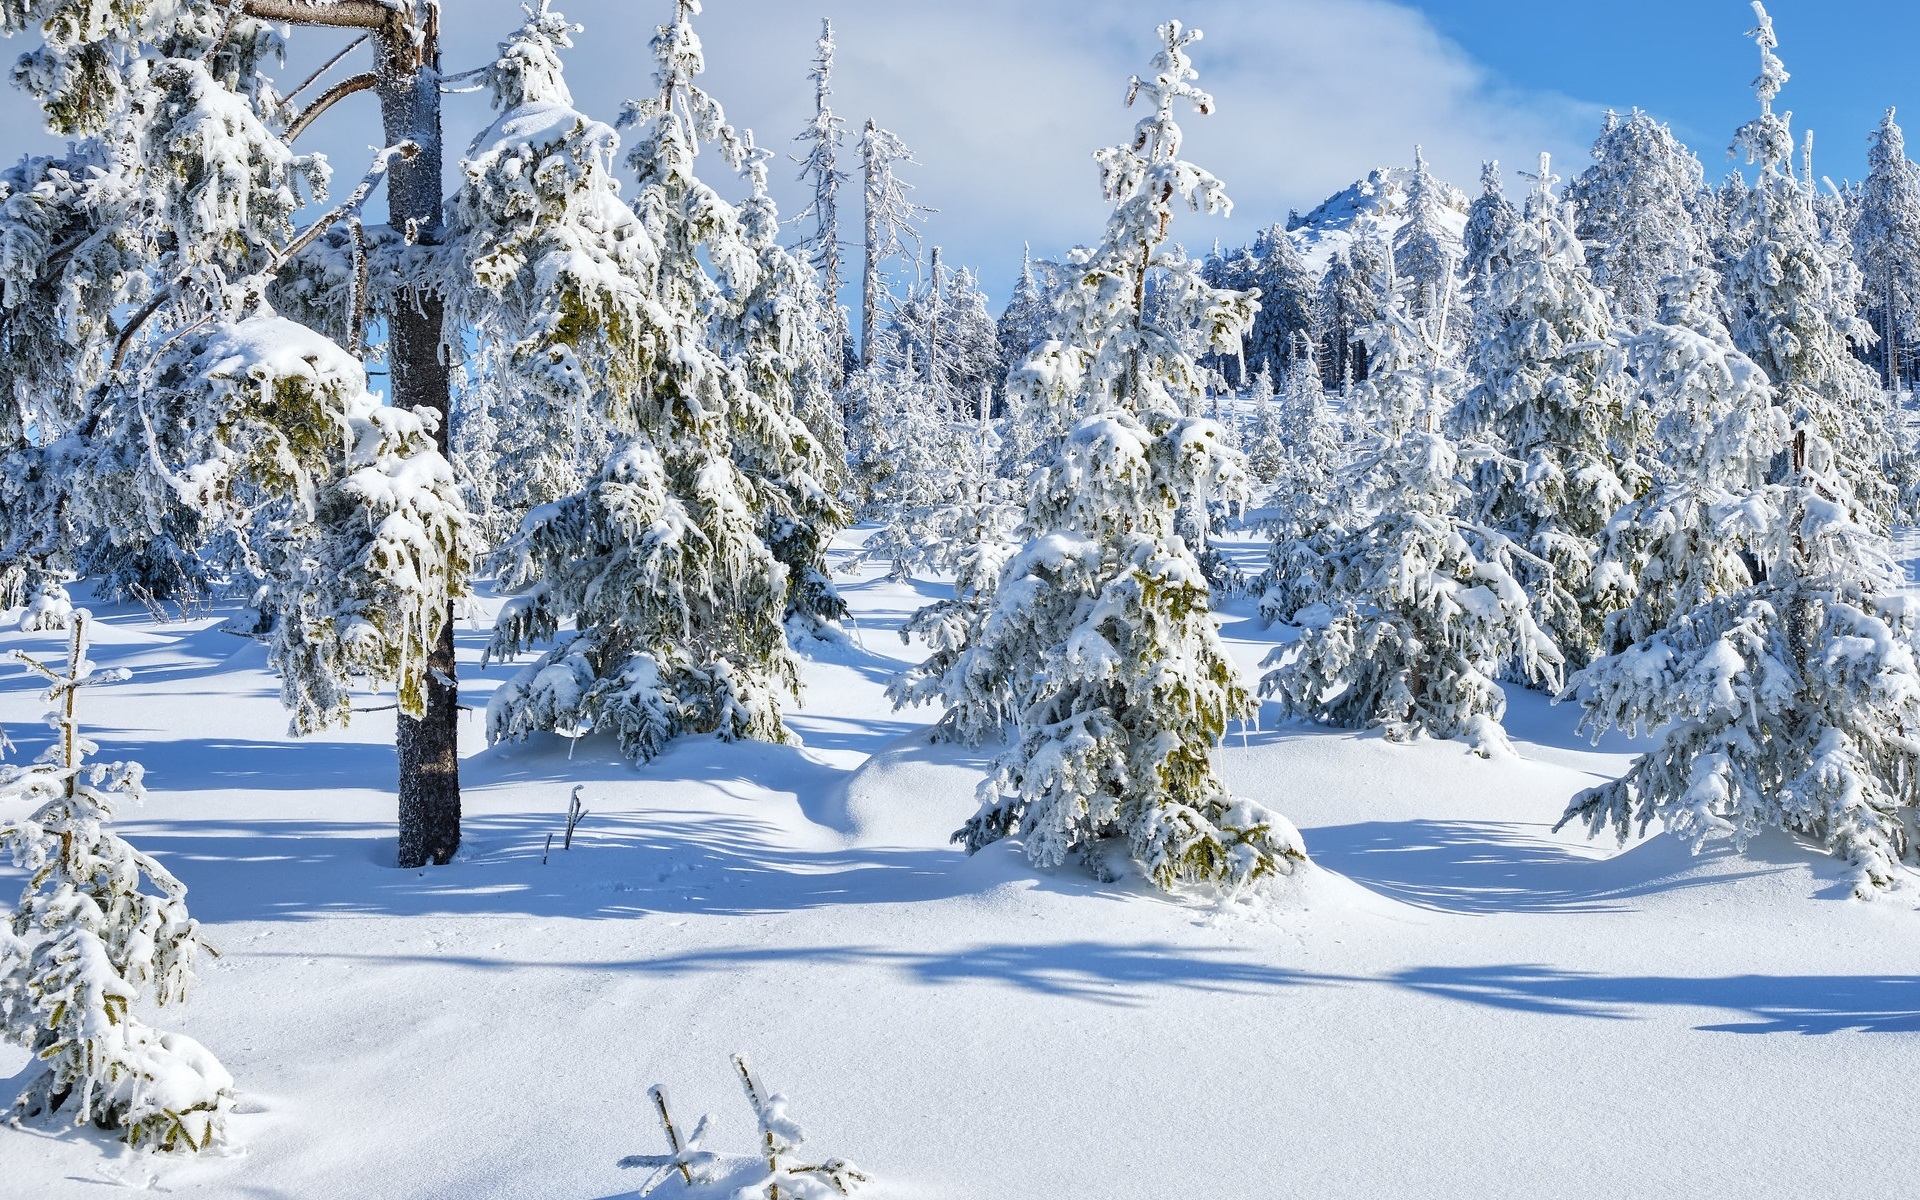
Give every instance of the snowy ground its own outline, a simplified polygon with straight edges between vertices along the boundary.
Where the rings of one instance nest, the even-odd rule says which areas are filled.
[[[1522,694],[1509,717],[1521,758],[1487,764],[1451,743],[1413,745],[1296,726],[1235,735],[1221,760],[1232,785],[1296,820],[1318,865],[1269,906],[1180,904],[1130,882],[1102,886],[1073,869],[1038,877],[1009,844],[966,860],[945,839],[970,810],[982,756],[926,744],[923,712],[893,713],[880,693],[909,654],[893,630],[938,587],[893,585],[867,575],[847,583],[858,637],[813,657],[796,748],[686,743],[638,771],[597,740],[483,749],[479,715],[469,721],[466,848],[448,869],[393,869],[391,714],[367,715],[349,732],[289,743],[260,650],[204,621],[160,625],[138,610],[100,607],[95,659],[136,670],[133,682],[85,697],[102,754],[144,761],[154,795],[125,829],[183,878],[218,950],[189,1005],[163,1019],[205,1041],[240,1080],[239,1154],[195,1161],[123,1155],[111,1141],[63,1129],[0,1130],[0,1196],[97,1197],[103,1182],[211,1197],[622,1197],[640,1181],[618,1158],[665,1149],[644,1092],[665,1083],[682,1121],[715,1112],[719,1145],[748,1149],[749,1126],[726,1056],[744,1050],[828,1154],[846,1155],[880,1178],[879,1198],[1714,1197],[1881,1194],[1919,1166],[1920,1093],[1904,1082],[1920,1064],[1920,891],[1853,903],[1834,864],[1782,838],[1695,859],[1662,838],[1621,851],[1548,830],[1572,792],[1624,765],[1624,742],[1593,749],[1573,736],[1574,713]],[[0,677],[0,722],[30,756],[41,742],[35,689],[11,673]],[[571,851],[541,855],[578,781],[592,811]],[[1225,629],[1251,670],[1273,636],[1232,605]],[[505,671],[479,672],[477,629],[462,632],[468,697],[478,703]],[[0,643],[57,654],[58,638],[7,629]],[[0,1048],[0,1090],[18,1090],[25,1056]]]

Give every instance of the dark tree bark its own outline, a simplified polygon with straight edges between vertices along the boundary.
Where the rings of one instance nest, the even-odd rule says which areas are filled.
[[[395,161],[388,178],[390,224],[418,245],[437,246],[443,235],[441,178],[443,150],[437,33],[437,5],[415,3],[410,38],[391,25],[379,35],[379,101],[388,145],[413,140],[422,151],[410,160]],[[420,719],[399,715],[396,746],[399,763],[398,858],[402,868],[449,862],[460,844],[461,803],[458,754],[458,693],[451,613],[428,660],[427,710]],[[436,440],[441,454],[450,456],[450,378],[442,349],[444,298],[427,289],[398,298],[389,320],[389,361],[394,405],[433,410],[440,416]]]

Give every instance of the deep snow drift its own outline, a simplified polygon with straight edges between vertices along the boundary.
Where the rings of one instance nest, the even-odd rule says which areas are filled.
[[[666,1150],[645,1090],[664,1083],[682,1123],[713,1112],[715,1148],[750,1149],[752,1129],[727,1054],[744,1051],[827,1155],[845,1155],[881,1181],[864,1195],[981,1200],[1060,1197],[1826,1195],[1876,1192],[1913,1171],[1920,1099],[1898,1082],[1920,1062],[1920,919],[1912,886],[1870,904],[1847,900],[1842,866],[1780,836],[1695,858],[1663,837],[1619,850],[1548,830],[1573,792],[1623,767],[1629,742],[1591,748],[1573,738],[1574,712],[1515,694],[1507,722],[1520,756],[1484,763],[1453,742],[1413,744],[1292,725],[1233,735],[1220,760],[1229,784],[1293,818],[1317,864],[1264,903],[1176,903],[1135,880],[1101,885],[1073,867],[1037,877],[1013,843],[965,859],[946,840],[972,808],[986,753],[926,744],[927,710],[893,713],[880,693],[889,674],[913,656],[892,631],[942,586],[891,584],[867,574],[844,583],[858,621],[846,644],[814,646],[793,748],[687,740],[639,770],[596,739],[483,749],[479,713],[469,719],[466,845],[452,867],[394,870],[391,714],[369,713],[350,732],[290,743],[262,650],[205,620],[156,625],[142,610],[96,604],[95,660],[135,678],[86,695],[83,717],[106,758],[143,760],[153,796],[120,829],[181,877],[216,949],[188,1005],[159,1016],[219,1054],[240,1088],[237,1155],[191,1160],[128,1155],[100,1135],[42,1126],[0,1130],[0,1195],[90,1198],[103,1182],[210,1197],[618,1197],[641,1182],[620,1157]],[[0,722],[30,758],[44,741],[35,682],[0,674]],[[1224,631],[1249,673],[1274,640],[1244,602],[1228,605]],[[477,669],[485,628],[462,626],[465,699],[477,704],[512,668]],[[567,852],[558,836],[575,782],[592,810]],[[0,644],[59,655],[60,634],[19,634],[5,621]],[[24,1055],[0,1049],[0,1085],[9,1099],[25,1078]]]

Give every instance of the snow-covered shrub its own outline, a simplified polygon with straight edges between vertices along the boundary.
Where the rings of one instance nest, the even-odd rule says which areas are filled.
[[[0,840],[29,881],[0,936],[0,1031],[44,1064],[14,1104],[15,1120],[53,1113],[120,1133],[130,1145],[172,1151],[202,1150],[224,1140],[233,1097],[231,1077],[204,1047],[185,1035],[152,1029],[132,1013],[149,992],[161,1005],[184,998],[202,942],[185,904],[186,889],[169,871],[110,830],[121,802],[143,800],[142,767],[136,762],[88,762],[97,747],[81,734],[74,710],[79,689],[125,679],[126,671],[99,671],[88,659],[88,613],[73,612],[67,671],[63,675],[17,651],[14,656],[48,681],[49,723],[59,737],[32,767],[0,769],[0,805],[27,803],[31,814],[0,824]]]
[[[54,580],[42,578],[19,618],[19,627],[22,632],[60,631],[68,628],[74,611],[69,595],[64,587]]]

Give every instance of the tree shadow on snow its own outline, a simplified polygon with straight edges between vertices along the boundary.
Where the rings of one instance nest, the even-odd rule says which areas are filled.
[[[949,951],[920,951],[853,946],[748,947],[708,950],[646,958],[559,963],[465,956],[291,954],[287,957],[326,958],[374,964],[438,964],[490,971],[553,969],[685,977],[712,974],[736,976],[759,969],[777,970],[784,975],[795,965],[875,966],[893,970],[911,981],[930,986],[970,983],[996,984],[1035,994],[1126,1007],[1148,1004],[1150,987],[1221,993],[1252,994],[1291,987],[1332,985],[1351,981],[1264,964],[1234,951],[1151,943],[1132,945],[1079,941],[1030,944],[987,944]]]
[[[1920,976],[1782,976],[1748,975],[1699,978],[1592,974],[1531,965],[1492,967],[1424,967],[1396,973],[1387,980],[1400,987],[1457,1001],[1524,1012],[1615,1020],[1638,1019],[1648,1007],[1717,1008],[1744,1015],[1744,1019],[1697,1026],[1702,1031],[1746,1033],[1920,1033]]]
[[[1482,821],[1409,820],[1308,828],[1303,832],[1314,860],[1375,892],[1420,908],[1465,914],[1624,911],[1637,898],[1769,874],[1786,864],[1757,864],[1754,870],[1701,875],[1688,873],[1703,858],[1724,858],[1729,851],[1710,851],[1696,859],[1672,839],[1656,838],[1609,858],[1597,859],[1543,838],[1546,828]]]
[[[467,817],[461,851],[452,866],[398,870],[392,832],[365,824],[304,821],[136,821],[130,831],[141,846],[191,887],[194,912],[201,921],[304,920],[345,915],[513,915],[612,919],[660,915],[761,915],[838,905],[943,899],[977,889],[974,882],[955,873],[963,855],[953,850],[899,848],[801,849],[778,845],[784,825],[709,812],[654,812],[594,816],[575,833],[572,850],[563,849],[562,819],[549,812]]]

